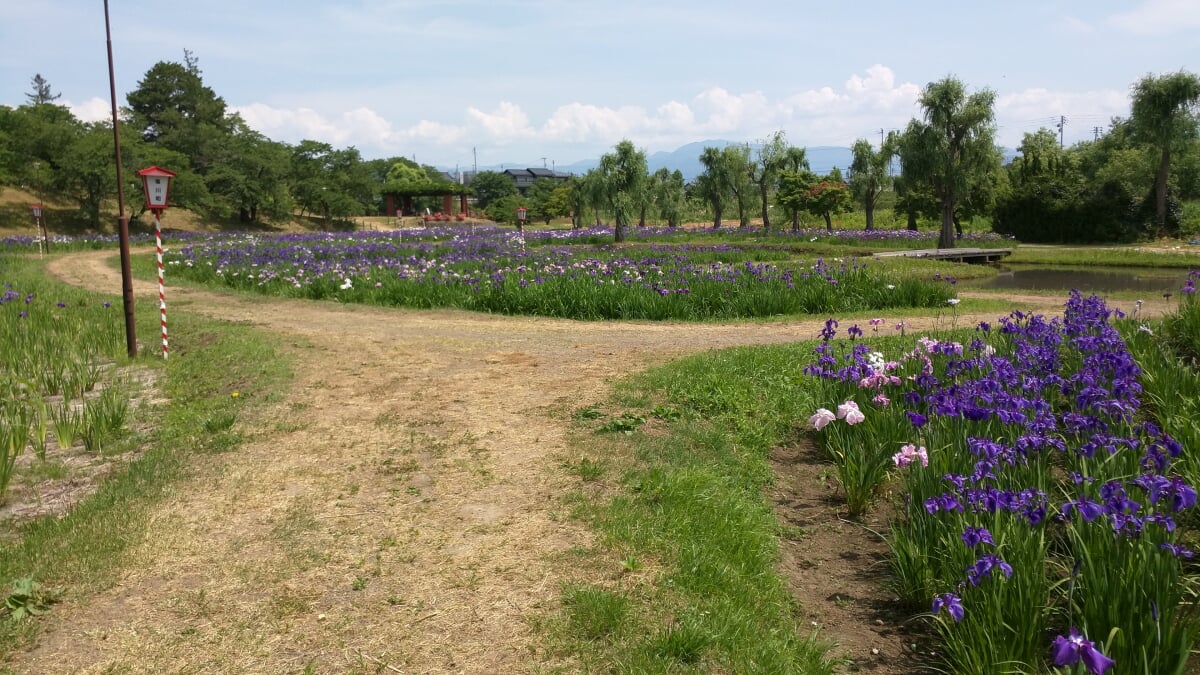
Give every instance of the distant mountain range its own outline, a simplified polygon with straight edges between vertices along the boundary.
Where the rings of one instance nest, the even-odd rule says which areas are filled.
[[[705,140],[684,145],[672,151],[659,151],[647,156],[648,169],[652,173],[664,167],[672,171],[679,170],[687,181],[691,181],[704,171],[699,159],[704,147],[714,147],[723,148],[729,145],[737,145],[742,143],[726,140]],[[852,160],[852,151],[849,147],[826,146],[805,147],[807,157],[811,170],[819,175],[827,174],[836,166],[846,175]],[[554,167],[558,172],[582,175],[599,164],[599,158],[594,158]],[[522,167],[517,164],[509,163],[488,167],[480,167],[481,170],[497,170],[529,167]],[[1017,154],[1006,148],[1003,153],[1005,163],[1009,162]],[[757,144],[750,144],[752,149],[757,149]]]

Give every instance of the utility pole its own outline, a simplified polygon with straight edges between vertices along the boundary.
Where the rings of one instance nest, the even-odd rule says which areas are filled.
[[[1094,134],[1094,140],[1098,140],[1103,130],[1102,126],[1094,126],[1093,130]]]
[[[881,137],[881,146],[880,144],[881,150],[885,142],[885,129],[881,128],[880,128],[879,132]]]
[[[1065,126],[1067,121],[1065,116],[1060,115],[1060,119],[1057,125],[1058,130],[1060,135],[1060,149],[1064,148],[1064,134]]]
[[[541,157],[541,158],[543,161],[543,167],[544,169],[547,168],[547,157]]]
[[[107,55],[114,142],[114,154],[117,188],[118,214],[118,233],[122,275],[122,293],[125,327],[127,354],[131,359],[137,356],[136,327],[134,309],[134,299],[132,283],[129,226],[129,218],[125,213],[117,104],[108,0],[104,0],[104,6]]]
[[[478,169],[476,148],[474,145],[472,149],[473,155],[473,177],[478,174]]]

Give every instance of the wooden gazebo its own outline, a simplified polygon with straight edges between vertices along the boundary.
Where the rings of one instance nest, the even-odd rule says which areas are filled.
[[[394,216],[417,215],[414,211],[413,202],[414,197],[441,197],[443,205],[442,212],[448,214],[456,213],[453,209],[453,199],[456,195],[459,200],[459,208],[458,213],[468,214],[468,195],[473,193],[469,187],[453,183],[444,184],[389,191],[385,193],[387,215]]]

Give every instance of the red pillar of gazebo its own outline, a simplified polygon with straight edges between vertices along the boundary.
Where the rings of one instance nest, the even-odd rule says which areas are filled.
[[[396,216],[395,201],[395,195],[390,193],[386,195],[386,209],[385,214],[390,217]]]
[[[468,215],[468,203],[466,194],[459,194],[460,204],[460,213]]]
[[[443,205],[442,212],[449,215],[452,211],[452,195],[448,194],[443,195]]]

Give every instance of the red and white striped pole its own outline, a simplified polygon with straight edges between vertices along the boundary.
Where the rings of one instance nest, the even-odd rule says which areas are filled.
[[[162,340],[162,353],[165,361],[168,356],[168,336],[164,284],[164,275],[163,252],[161,229],[161,209],[155,209],[154,214],[156,241],[156,251],[160,313]]]

